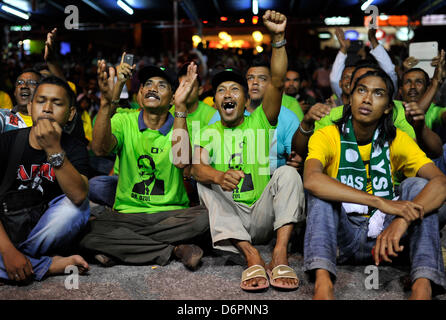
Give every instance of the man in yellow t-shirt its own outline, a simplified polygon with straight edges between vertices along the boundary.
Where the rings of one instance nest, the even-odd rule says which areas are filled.
[[[18,77],[15,84],[14,96],[16,103],[12,110],[0,110],[0,133],[21,128],[32,126],[32,120],[28,113],[27,105],[31,100],[38,83],[41,79],[40,74],[32,69],[25,69]]]
[[[309,192],[304,253],[304,270],[315,274],[314,299],[334,299],[332,276],[336,278],[336,264],[379,264],[383,261],[390,263],[407,247],[410,258],[412,289],[411,299],[432,299],[432,283],[446,289],[446,284],[439,232],[445,223],[446,178],[411,138],[404,132],[392,125],[392,106],[393,86],[391,80],[382,70],[370,71],[359,77],[352,90],[350,99],[351,109],[335,124],[318,130],[310,137],[304,172],[304,187]],[[407,178],[400,185],[399,192],[395,192],[393,176],[399,171]]]

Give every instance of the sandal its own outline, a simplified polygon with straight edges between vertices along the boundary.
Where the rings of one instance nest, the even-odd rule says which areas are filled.
[[[294,270],[290,267],[286,265],[279,265],[272,269],[272,271],[268,269],[268,275],[270,279],[271,286],[272,286],[276,288],[290,290],[294,290],[298,288],[299,287],[299,279],[296,274]],[[298,280],[298,283],[295,285],[278,283],[276,280],[278,279],[282,279],[283,278],[287,278],[294,279]]]
[[[249,291],[260,291],[268,288],[269,287],[269,283],[267,275],[264,267],[260,265],[254,265],[250,267],[243,271],[242,276],[240,287],[244,290]],[[254,278],[262,278],[266,279],[266,283],[264,285],[252,286],[248,286],[243,284],[243,282]]]

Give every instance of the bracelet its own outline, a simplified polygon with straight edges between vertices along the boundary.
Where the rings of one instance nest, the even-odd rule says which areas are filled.
[[[271,43],[271,46],[274,48],[279,48],[283,46],[287,43],[286,39],[283,39],[283,40],[273,43]]]
[[[298,129],[303,135],[307,136],[311,136],[313,134],[314,130],[314,128],[308,131],[306,131],[302,128],[301,123],[298,128]]]
[[[178,118],[186,118],[187,116],[187,112],[179,112],[175,111],[174,114],[175,117]]]

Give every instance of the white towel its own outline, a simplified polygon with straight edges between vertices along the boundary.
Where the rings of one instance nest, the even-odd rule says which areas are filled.
[[[373,238],[377,238],[382,231],[384,227],[384,222],[386,214],[380,211],[381,210],[376,210],[376,211],[369,220],[368,227],[368,237]],[[347,214],[353,212],[361,214],[368,214],[368,206],[358,204],[350,203],[342,203],[342,205]],[[395,197],[392,201],[398,200],[400,197]]]

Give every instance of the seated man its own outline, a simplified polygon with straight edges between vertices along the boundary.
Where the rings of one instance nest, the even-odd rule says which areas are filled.
[[[81,241],[81,247],[95,254],[95,258],[106,267],[116,263],[137,264],[153,264],[166,265],[172,257],[180,259],[187,268],[194,269],[198,266],[203,253],[202,249],[195,245],[183,243],[195,242],[208,235],[209,223],[207,210],[202,206],[189,208],[189,202],[183,182],[183,170],[190,161],[190,156],[184,161],[176,161],[181,156],[172,149],[178,143],[186,149],[190,149],[190,141],[187,134],[180,142],[176,141],[176,129],[187,133],[186,114],[186,102],[196,77],[196,66],[191,65],[188,74],[175,93],[175,118],[168,112],[174,100],[174,79],[166,69],[153,66],[149,66],[140,70],[140,74],[143,110],[139,112],[118,113],[111,117],[114,110],[112,103],[114,80],[114,69],[110,67],[108,77],[105,68],[105,61],[98,61],[98,75],[101,92],[101,106],[98,113],[93,133],[92,150],[99,156],[115,152],[119,157],[119,177],[113,210],[107,207],[91,223],[91,228]],[[124,78],[129,78],[132,72],[132,67],[126,64],[121,71]],[[117,91],[121,91],[123,83],[119,82]]]
[[[284,91],[284,96],[282,100],[282,105],[284,105],[284,102],[290,98],[288,97],[294,98],[294,99],[299,107],[301,116],[299,118],[299,113],[296,114],[301,122],[303,119],[303,115],[306,114],[310,107],[316,103],[316,99],[310,95],[306,93],[302,87],[301,89],[303,79],[301,77],[301,72],[297,71],[297,68],[289,68],[285,76]]]
[[[4,226],[0,222],[0,278],[21,281],[33,279],[40,280],[45,276],[64,272],[67,265],[79,266],[81,272],[88,270],[88,264],[81,256],[75,255],[67,257],[51,256],[70,245],[75,238],[87,223],[90,213],[89,203],[87,198],[88,188],[88,154],[85,146],[69,135],[62,132],[62,128],[75,114],[75,98],[67,83],[57,77],[48,77],[39,84],[29,105],[29,112],[32,117],[33,127],[10,131],[0,135],[0,164],[3,169],[8,166],[9,156],[16,147],[24,148],[13,177],[13,181],[8,191],[31,189],[37,190],[47,210],[42,210],[40,217],[24,241],[18,241],[19,235],[5,232]],[[25,133],[24,146],[16,144],[16,137]],[[5,180],[9,173],[2,170],[0,174],[0,181]]]
[[[277,129],[272,140],[270,150],[270,174],[272,175],[278,167],[288,164],[297,168],[302,165],[302,159],[291,152],[291,144],[293,135],[300,123],[299,119],[292,110],[284,106],[284,100],[285,94],[282,94],[282,104],[278,118]],[[263,60],[255,60],[247,70],[246,77],[248,88],[249,101],[244,112],[244,116],[249,116],[258,108],[262,106],[263,101],[266,90],[271,81],[271,74],[269,64]],[[218,113],[213,118],[209,124],[212,124],[222,119]],[[296,103],[298,101],[294,99]]]
[[[298,286],[298,279],[293,269],[288,266],[287,247],[294,225],[304,219],[304,197],[301,178],[295,168],[285,165],[277,169],[271,178],[269,164],[269,148],[274,129],[277,123],[281,105],[283,82],[287,66],[287,57],[285,48],[284,33],[286,25],[286,16],[277,12],[268,10],[263,17],[264,24],[271,34],[273,43],[271,66],[271,80],[266,89],[262,107],[258,107],[250,116],[244,116],[244,111],[247,100],[247,83],[243,76],[232,69],[227,69],[215,75],[212,80],[215,104],[222,119],[203,130],[195,142],[195,151],[192,168],[192,176],[199,182],[198,189],[200,200],[208,207],[212,241],[215,248],[236,253],[241,252],[246,260],[248,267],[242,274],[241,288],[249,291],[266,289],[270,286],[264,267],[268,268],[272,286],[295,290]],[[272,260],[267,266],[254,245],[268,243],[273,237],[276,231],[277,240],[272,256]]]
[[[332,276],[336,277],[336,255],[339,247],[338,263],[369,264],[373,261],[379,266],[381,259],[390,263],[404,250],[409,251],[411,268],[412,294],[410,299],[431,299],[433,284],[446,288],[439,230],[445,223],[438,220],[444,215],[446,208],[443,204],[446,198],[446,178],[411,138],[407,134],[393,126],[392,109],[393,84],[389,76],[381,70],[366,72],[355,81],[344,115],[335,124],[316,131],[309,141],[309,153],[305,163],[304,176],[304,186],[310,193],[308,202],[307,221],[304,250],[304,269],[316,275],[314,299],[334,299]],[[400,186],[400,198],[395,198],[393,176],[396,170],[408,177]]]
[[[414,121],[417,119],[424,118],[424,113],[420,106],[415,103],[411,105],[411,108],[405,108],[397,103],[391,103],[394,105],[392,111],[392,118],[394,126],[398,128],[406,133],[417,142],[421,149],[426,153],[428,157],[435,158],[441,155],[441,140],[438,135],[426,126],[423,121]],[[293,137],[293,146],[296,151],[302,158],[306,157],[308,150],[308,141],[313,132],[330,125],[334,122],[342,118],[344,110],[344,105],[330,109],[325,108],[325,110],[319,113],[317,117],[313,117],[311,121],[303,121]],[[353,71],[350,88],[357,79],[368,71],[381,70],[379,67],[373,64],[359,62]]]
[[[41,78],[40,74],[32,69],[26,69],[17,77],[15,85],[14,96],[16,103],[12,110],[4,109],[0,109],[0,133],[21,128],[24,128],[32,126],[32,121],[31,117],[28,113],[27,106],[34,94],[36,88]]]

